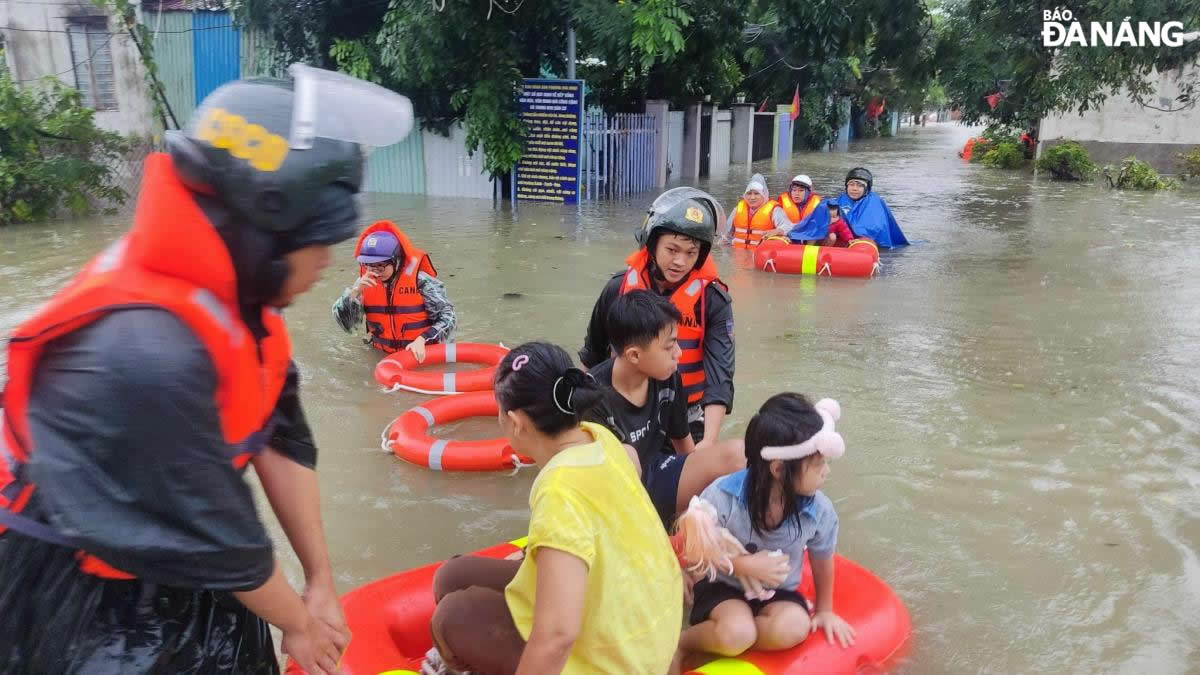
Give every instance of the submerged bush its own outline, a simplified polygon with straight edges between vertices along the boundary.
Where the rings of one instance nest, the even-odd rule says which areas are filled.
[[[1080,181],[1089,179],[1096,173],[1097,168],[1086,149],[1076,141],[1067,141],[1044,150],[1042,158],[1037,161],[1037,169],[1050,172],[1056,179]]]
[[[1025,163],[1025,156],[1023,147],[1019,142],[1006,140],[994,144],[990,144],[988,149],[981,160],[984,165],[995,168],[1008,169],[1021,169]]]
[[[1194,148],[1186,153],[1180,153],[1177,156],[1180,161],[1180,177],[1184,180],[1194,177],[1200,177],[1200,148]]]
[[[1147,163],[1133,156],[1129,156],[1123,160],[1119,167],[1109,165],[1104,168],[1104,175],[1108,180],[1111,188],[1151,191],[1170,189],[1177,187],[1175,181],[1163,179],[1155,169]]]

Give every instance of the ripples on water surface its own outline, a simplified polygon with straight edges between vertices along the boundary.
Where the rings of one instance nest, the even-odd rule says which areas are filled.
[[[797,155],[789,166],[756,165],[778,192],[794,173],[809,173],[821,193],[835,193],[850,166],[866,165],[910,238],[924,243],[884,257],[885,277],[868,281],[773,276],[746,270],[744,261],[721,251],[717,260],[735,298],[737,341],[736,406],[724,433],[740,434],[753,410],[771,394],[788,389],[842,400],[848,452],[827,485],[842,520],[840,551],[886,577],[912,610],[916,632],[907,672],[1105,672],[1180,673],[1200,671],[1200,392],[1196,366],[1200,305],[1193,238],[1200,229],[1200,197],[1194,189],[1158,195],[1117,193],[965,165],[954,154],[970,131],[942,124],[856,145],[850,153]],[[339,332],[329,317],[329,304],[356,273],[349,241],[322,283],[287,313],[305,380],[305,401],[321,448],[320,469],[329,542],[342,591],[395,571],[519,536],[527,518],[527,494],[532,475],[446,475],[406,465],[379,450],[379,432],[394,416],[423,399],[413,394],[380,394],[371,377],[375,354]],[[537,337],[577,350],[598,289],[632,248],[631,231],[653,196],[567,208],[523,204],[517,218],[485,201],[374,195],[367,202],[368,217],[394,219],[431,254],[459,311],[459,340],[520,342]],[[125,223],[71,223],[0,231],[0,329],[9,330],[121,230]],[[731,209],[749,174],[737,167],[704,185]],[[487,434],[489,422],[473,419],[445,431],[478,437]],[[300,569],[288,552],[286,562],[294,581]]]

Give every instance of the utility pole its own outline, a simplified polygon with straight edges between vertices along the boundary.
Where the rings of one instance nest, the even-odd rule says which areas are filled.
[[[566,79],[576,79],[576,37],[572,22],[569,21],[567,28]]]

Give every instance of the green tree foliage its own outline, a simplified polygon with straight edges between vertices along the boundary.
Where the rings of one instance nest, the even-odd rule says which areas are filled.
[[[1192,28],[1200,24],[1200,4],[1192,0],[1142,0],[1136,3],[1107,0],[1070,0],[1060,3],[1031,3],[1026,0],[947,0],[942,9],[947,15],[937,46],[938,77],[953,102],[961,108],[964,122],[975,123],[985,119],[1024,126],[1054,112],[1087,111],[1125,90],[1136,101],[1152,106],[1154,71],[1163,72],[1191,64],[1200,52],[1200,40],[1177,47],[1109,47],[1073,46],[1055,49],[1043,46],[1043,9],[1069,10],[1090,34],[1090,22],[1112,22],[1114,29],[1128,16],[1132,23],[1177,20]],[[1174,106],[1186,106],[1200,94],[1195,76],[1182,82],[1182,92]],[[985,97],[998,93],[1002,95],[994,109]]]
[[[52,218],[63,206],[79,217],[91,213],[98,202],[123,203],[127,195],[116,183],[112,165],[128,148],[120,135],[97,128],[93,120],[93,111],[82,106],[79,93],[51,76],[35,84],[17,87],[6,70],[0,70],[0,226]]]

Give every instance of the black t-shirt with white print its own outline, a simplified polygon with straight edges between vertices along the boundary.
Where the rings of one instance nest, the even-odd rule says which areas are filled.
[[[592,367],[589,372],[606,390],[602,401],[585,415],[586,419],[600,424],[610,429],[619,440],[636,448],[644,472],[647,465],[662,454],[675,454],[669,443],[669,439],[682,439],[689,435],[686,400],[678,371],[667,380],[649,379],[646,403],[639,407],[629,401],[612,387],[613,358]]]

